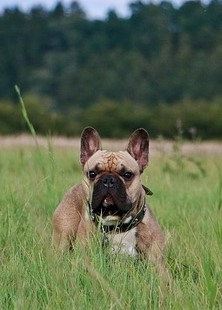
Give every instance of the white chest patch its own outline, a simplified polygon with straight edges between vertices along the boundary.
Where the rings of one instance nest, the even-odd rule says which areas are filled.
[[[114,234],[106,234],[106,236],[111,245],[112,252],[113,254],[120,253],[126,254],[130,256],[135,256],[137,255],[136,246],[136,237],[135,235],[137,230],[136,227],[135,227],[130,230],[126,232],[122,233]]]

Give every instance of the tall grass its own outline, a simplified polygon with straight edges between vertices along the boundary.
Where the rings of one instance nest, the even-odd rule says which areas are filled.
[[[0,309],[157,309],[161,307],[165,309],[220,309],[222,302],[222,261],[221,256],[222,236],[221,179],[222,163],[219,157],[199,157],[183,158],[182,164],[178,162],[178,153],[174,156],[168,157],[163,154],[160,158],[151,159],[150,166],[142,177],[145,184],[149,179],[149,185],[155,194],[148,200],[168,239],[168,249],[167,260],[173,282],[163,300],[161,300],[158,277],[152,267],[142,261],[121,255],[111,256],[106,249],[101,247],[99,236],[84,250],[77,246],[73,252],[62,256],[51,247],[51,216],[66,190],[72,185],[82,180],[77,151],[54,149],[51,144],[49,149],[22,148],[0,149],[0,166],[1,176],[0,181],[1,225],[0,229],[1,259]],[[36,151],[42,155],[36,157]]]

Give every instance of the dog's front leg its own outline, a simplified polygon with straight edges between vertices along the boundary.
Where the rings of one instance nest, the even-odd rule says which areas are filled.
[[[137,247],[138,251],[142,253],[144,257],[150,261],[155,267],[158,271],[158,273],[164,273],[165,267],[165,239],[161,229],[158,223],[148,207],[143,220],[137,227]]]
[[[84,238],[85,233],[84,228],[85,230],[85,225],[83,225],[84,215],[84,203],[82,191],[82,185],[80,184],[71,188],[65,195],[63,199],[55,211],[53,215],[53,242],[56,247],[62,250],[70,249],[77,236],[78,233],[82,234]]]
[[[74,218],[68,214],[67,215],[63,213],[59,212],[59,209],[58,212],[55,212],[53,218],[53,243],[55,247],[63,251],[70,249],[72,243],[75,241],[78,229],[81,219],[81,218],[77,213]]]

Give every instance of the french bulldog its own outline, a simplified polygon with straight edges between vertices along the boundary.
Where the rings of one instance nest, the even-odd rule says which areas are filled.
[[[125,150],[115,152],[102,150],[101,145],[100,137],[97,131],[93,127],[88,127],[83,130],[81,137],[80,162],[83,170],[83,179],[81,183],[70,188],[55,211],[53,217],[53,238],[55,245],[64,250],[73,248],[77,238],[86,245],[91,231],[93,233],[96,229],[101,231],[105,244],[108,243],[113,253],[123,253],[134,256],[141,255],[155,263],[162,261],[165,245],[164,235],[152,212],[146,203],[145,196],[153,193],[141,183],[140,177],[144,170],[148,164],[149,146],[149,136],[146,130],[141,128],[134,131],[129,138],[127,146]]]

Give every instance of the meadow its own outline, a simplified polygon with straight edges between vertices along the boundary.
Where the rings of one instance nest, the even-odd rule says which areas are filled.
[[[120,255],[111,256],[106,249],[101,247],[99,236],[92,241],[87,249],[76,248],[73,252],[62,255],[51,246],[51,218],[54,210],[68,188],[82,179],[77,148],[57,147],[48,140],[46,147],[38,146],[22,146],[16,145],[0,149],[0,204],[1,224],[0,231],[1,253],[0,309],[103,309],[221,309],[222,305],[222,163],[221,156],[212,154],[182,154],[180,145],[175,143],[172,153],[166,153],[160,142],[158,156],[152,155],[152,146],[150,150],[151,157],[149,166],[142,177],[144,184],[148,185],[155,194],[148,199],[149,204],[159,221],[167,237],[167,264],[173,280],[162,297],[159,286],[159,277],[150,265],[141,260]]]

